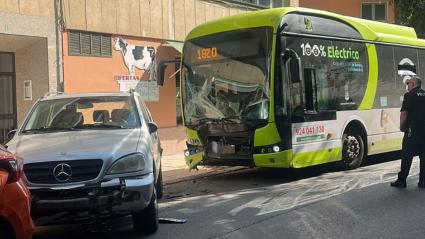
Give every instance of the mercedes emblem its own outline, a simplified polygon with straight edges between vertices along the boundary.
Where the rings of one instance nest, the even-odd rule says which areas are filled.
[[[71,177],[72,175],[72,171],[71,166],[65,163],[61,163],[57,165],[56,165],[53,170],[53,175],[58,182],[64,182],[68,181]]]

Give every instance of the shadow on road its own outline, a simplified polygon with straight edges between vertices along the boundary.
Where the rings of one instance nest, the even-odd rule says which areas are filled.
[[[243,168],[228,172],[195,179],[189,181],[176,184],[166,185],[164,199],[161,201],[166,202],[187,197],[191,197],[209,194],[224,194],[235,190],[252,189],[259,187],[263,187],[284,184],[300,180],[317,177],[328,173],[337,172],[351,172],[349,171],[342,171],[338,163],[330,163],[322,165],[309,167],[301,169],[282,169],[260,168]],[[356,171],[365,171],[370,166],[399,159],[400,155],[400,151],[395,152],[369,156],[361,167]]]

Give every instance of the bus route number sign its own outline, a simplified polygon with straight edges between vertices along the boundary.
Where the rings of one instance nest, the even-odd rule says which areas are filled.
[[[211,47],[207,48],[202,48],[197,50],[197,59],[200,60],[208,60],[217,58],[218,54],[218,51],[216,47]]]

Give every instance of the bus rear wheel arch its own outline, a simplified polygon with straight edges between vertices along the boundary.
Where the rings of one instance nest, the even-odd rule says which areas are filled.
[[[367,151],[367,140],[366,133],[363,126],[359,122],[355,121],[350,123],[345,130],[342,137],[342,154],[341,165],[344,170],[348,170],[358,168],[362,164],[366,157]]]

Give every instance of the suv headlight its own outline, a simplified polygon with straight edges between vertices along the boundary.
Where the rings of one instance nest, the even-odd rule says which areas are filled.
[[[119,174],[135,172],[143,171],[145,168],[145,159],[144,155],[140,154],[132,154],[123,157],[117,160],[112,166],[109,170],[107,174]]]

